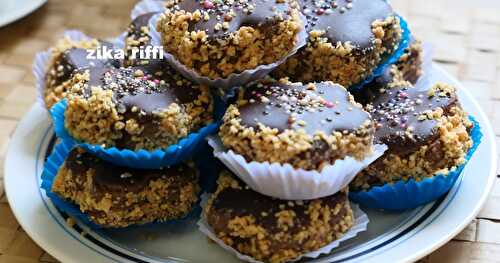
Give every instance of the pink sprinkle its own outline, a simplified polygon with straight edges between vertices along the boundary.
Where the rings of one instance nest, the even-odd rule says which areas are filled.
[[[154,83],[158,84],[161,82],[159,81],[161,80],[157,79],[152,80],[154,81]]]
[[[205,9],[210,9],[214,8],[214,4],[210,1],[205,0],[203,6]]]
[[[405,128],[408,126],[404,123],[400,125],[401,128]]]
[[[144,76],[143,75],[142,80],[148,80],[148,76]]]
[[[407,98],[408,97],[408,93],[404,92],[402,92],[399,94],[401,98]]]
[[[334,104],[333,103],[328,101],[324,101],[324,105],[328,108],[333,108],[334,106]]]

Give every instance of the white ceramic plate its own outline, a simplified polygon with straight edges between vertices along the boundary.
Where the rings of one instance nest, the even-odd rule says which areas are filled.
[[[55,208],[40,189],[40,178],[45,158],[54,141],[52,127],[47,112],[36,104],[20,123],[12,139],[6,161],[5,184],[8,200],[17,219],[28,234],[44,249],[62,262],[162,262],[181,261],[200,262],[230,262],[237,261],[235,257],[218,247],[215,243],[211,243],[198,231],[194,220],[185,225],[136,227],[125,230],[104,230],[96,232],[79,223],[73,226],[65,224],[65,216]],[[458,233],[475,217],[485,200],[492,186],[496,169],[496,153],[494,137],[489,123],[485,115],[469,93],[455,80],[439,68],[435,67],[432,72],[433,80],[443,80],[459,87],[459,94],[463,107],[480,122],[484,136],[482,143],[449,194],[434,203],[403,213],[386,213],[370,210],[365,210],[370,218],[370,223],[367,231],[343,244],[331,254],[312,260],[317,262],[358,261],[381,262],[404,262],[419,259],[442,245]]]
[[[48,0],[2,0],[0,6],[0,27],[4,26],[17,20],[31,13],[43,5]]]

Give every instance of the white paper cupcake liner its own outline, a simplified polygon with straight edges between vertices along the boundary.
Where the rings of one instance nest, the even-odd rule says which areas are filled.
[[[226,78],[212,79],[201,75],[196,71],[185,66],[172,55],[165,51],[165,59],[170,65],[185,77],[199,84],[202,84],[222,90],[223,95],[229,89],[236,87],[242,86],[253,81],[260,79],[269,74],[273,70],[283,63],[307,43],[308,34],[305,28],[306,18],[301,14],[301,20],[304,21],[302,28],[297,36],[297,42],[294,48],[290,51],[288,55],[273,63],[259,66],[253,69],[247,70],[240,73],[233,73]],[[156,46],[162,46],[160,33],[156,29],[156,27],[159,16],[159,14],[152,17],[149,23],[149,27],[152,45]]]
[[[209,143],[214,149],[214,156],[220,160],[236,175],[255,191],[265,195],[281,199],[290,200],[307,200],[320,198],[334,194],[346,187],[360,171],[381,156],[388,147],[384,145],[374,145],[373,154],[363,160],[359,161],[351,157],[347,157],[341,160],[337,160],[333,165],[328,165],[321,171],[311,171],[293,168],[290,164],[285,164],[262,162],[247,162],[243,156],[235,153],[231,150],[226,151],[218,136],[208,136]]]
[[[136,19],[139,16],[147,13],[156,12],[163,12],[165,9],[164,5],[165,1],[153,0],[142,0],[136,4],[132,10],[130,15],[132,20]]]
[[[32,70],[35,77],[35,81],[37,97],[37,102],[44,108],[46,108],[44,97],[46,86],[46,73],[48,69],[50,61],[51,55],[51,49],[45,51],[36,53],[33,63]],[[64,32],[64,36],[74,41],[79,41],[92,39],[78,30],[69,30]]]
[[[293,260],[293,261],[297,261],[305,257],[310,258],[316,258],[323,254],[328,254],[332,252],[332,250],[340,245],[340,243],[352,238],[354,238],[357,234],[366,230],[369,222],[368,216],[360,209],[358,205],[351,203],[351,208],[352,208],[355,220],[354,224],[341,238],[336,240],[329,244],[315,251],[304,254]],[[198,224],[199,230],[224,249],[235,255],[239,259],[248,262],[257,263],[261,263],[261,262],[247,255],[242,254],[233,248],[227,245],[221,240],[217,236],[213,231],[213,230],[208,224],[204,213],[202,213],[201,217],[197,224]],[[201,204],[204,208],[208,201],[208,194],[203,194]]]
[[[45,78],[51,54],[50,50],[48,51],[38,52],[35,56],[32,69],[35,77],[36,93],[37,102],[44,108],[46,108],[45,99],[44,101],[45,95]]]

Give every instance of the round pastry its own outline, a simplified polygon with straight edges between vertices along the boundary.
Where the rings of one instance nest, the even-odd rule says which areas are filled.
[[[307,82],[318,81],[332,81],[347,87],[358,83],[368,77],[384,58],[393,53],[399,45],[402,35],[402,31],[399,19],[385,0],[300,0],[300,6],[308,21],[306,28],[309,34],[309,39],[307,45],[285,63],[281,65],[275,73],[278,77],[289,77],[295,81]]]
[[[146,47],[151,45],[151,38],[149,34],[149,29],[148,24],[151,17],[158,13],[152,12],[149,13],[143,14],[135,18],[130,24],[128,28],[126,33],[125,44],[125,57],[124,64],[128,66],[138,65],[142,65],[150,63],[150,60],[146,59],[139,59],[139,52]]]
[[[332,164],[338,159],[343,159],[349,155],[360,161],[372,153],[372,145],[374,129],[372,119],[342,86],[330,82],[312,83],[304,85],[300,83],[292,83],[283,78],[278,82],[271,79],[266,79],[244,89],[235,105],[230,105],[223,119],[219,134],[224,146],[245,157],[249,161],[289,164],[296,168],[307,170],[321,170],[324,165]]]
[[[388,148],[384,155],[362,171],[351,184],[351,187],[357,190],[369,188],[376,185],[382,185],[412,178],[419,182],[422,178],[433,177],[436,173],[445,174],[464,162],[466,154],[473,144],[468,132],[473,127],[467,115],[460,106],[455,89],[450,85],[438,83],[426,90],[407,87],[388,89],[383,89],[367,108],[376,123],[375,142],[386,144]]]
[[[270,198],[253,191],[225,170],[218,179],[218,188],[209,200],[203,212],[208,224],[219,239],[229,246],[241,253],[252,257],[257,260],[265,262],[285,262],[290,261],[306,253],[314,251],[342,237],[354,225],[354,217],[347,196],[347,189],[334,195],[318,199],[306,201],[288,201]]]
[[[223,0],[219,1],[207,0],[200,1],[194,0],[172,0],[167,2],[167,11],[161,15],[156,28],[161,35],[163,47],[189,69],[193,69],[201,75],[212,79],[225,78],[234,73],[238,73],[264,65],[273,63],[288,55],[295,46],[298,34],[303,27],[303,22],[300,17],[300,13],[294,0]]]
[[[46,107],[50,109],[53,105],[66,96],[66,94],[69,88],[69,81],[76,70],[92,67],[98,67],[119,66],[119,62],[115,60],[93,59],[88,59],[88,50],[95,50],[101,46],[105,46],[109,49],[113,49],[113,45],[107,42],[99,41],[96,39],[83,40],[79,41],[74,41],[68,38],[64,38],[59,41],[55,47],[51,48],[51,56],[46,76],[46,87],[44,93],[44,99]]]
[[[152,60],[149,64],[120,69],[110,68],[91,68],[75,75],[72,82],[72,89],[68,97],[68,105],[65,111],[65,126],[71,136],[76,139],[87,143],[100,145],[106,148],[113,146],[120,148],[136,150],[142,149],[151,150],[167,147],[178,142],[182,138],[204,126],[212,121],[213,103],[207,87],[195,85],[175,72],[163,62]]]
[[[79,148],[75,148],[69,154],[66,160],[58,172],[52,186],[52,191],[61,197],[74,203],[96,224],[105,227],[125,227],[135,224],[142,224],[157,221],[164,221],[182,218],[192,210],[198,200],[198,194],[200,190],[198,183],[198,170],[187,164],[182,164],[177,166],[154,170],[143,170],[120,167],[104,161]]]

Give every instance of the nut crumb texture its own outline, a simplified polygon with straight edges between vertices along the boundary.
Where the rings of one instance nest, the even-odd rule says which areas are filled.
[[[249,161],[266,162],[283,164],[288,163],[295,168],[301,168],[307,170],[321,170],[324,165],[332,164],[338,159],[343,159],[348,156],[361,160],[368,156],[372,153],[374,127],[371,118],[342,86],[329,82],[303,84],[299,83],[293,83],[284,78],[279,81],[271,79],[265,79],[248,87],[241,93],[235,104],[229,106],[223,119],[219,134],[223,144],[229,149],[243,156]]]
[[[438,174],[446,174],[451,170],[464,163],[466,154],[472,146],[472,141],[469,135],[472,125],[468,118],[468,114],[462,109],[457,97],[455,88],[447,84],[438,83],[425,90],[409,87],[382,89],[376,98],[367,106],[367,110],[371,113],[376,123],[375,142],[387,144],[388,148],[384,155],[362,171],[351,184],[352,189],[368,189],[372,186],[412,179],[418,181]]]
[[[286,262],[291,261],[306,253],[314,251],[342,237],[354,225],[354,217],[347,196],[347,189],[331,196],[315,200],[301,201],[290,201],[274,199],[255,192],[227,171],[223,171],[218,180],[218,187],[216,191],[210,198],[204,210],[204,214],[208,223],[219,239],[242,254],[247,255],[257,260],[265,262]]]
[[[49,109],[56,103],[65,98],[71,87],[71,79],[75,72],[75,71],[92,67],[107,67],[118,66],[119,62],[115,60],[95,59],[91,60],[87,58],[88,50],[94,50],[100,47],[105,46],[110,49],[114,49],[111,43],[94,39],[75,41],[67,37],[66,37],[59,40],[55,46],[50,49],[50,57],[46,75],[44,95],[44,100],[47,108]]]
[[[144,170],[120,167],[101,160],[80,148],[75,148],[69,154],[66,160],[58,172],[52,187],[52,191],[61,197],[79,206],[80,210],[88,216],[92,222],[103,227],[126,227],[131,225],[165,221],[179,219],[187,215],[193,208],[197,202],[200,189],[198,182],[198,173],[192,164],[183,164],[167,168],[154,170]]]
[[[294,0],[226,0],[216,1],[206,0],[202,1],[192,0],[173,0],[166,3],[167,9],[160,17],[157,23],[157,29],[161,36],[161,40],[164,48],[185,66],[210,79],[219,79],[264,65],[271,64],[287,56],[297,43],[299,33],[305,22],[301,20],[298,5]]]
[[[396,50],[402,37],[402,31],[399,19],[394,13],[390,4],[383,0],[302,0],[300,6],[307,19],[306,29],[309,34],[308,44],[300,50],[283,64],[273,73],[276,78],[287,77],[294,81],[306,82],[323,81],[332,81],[347,87],[358,83],[370,76],[375,68],[388,56]]]
[[[177,73],[162,61],[152,60],[147,64],[124,68],[92,68],[81,71],[72,78],[71,91],[68,97],[68,106],[65,112],[65,126],[71,136],[80,141],[105,147],[113,147],[136,150],[142,149],[151,150],[168,147],[187,135],[212,122],[213,103],[207,87],[194,84]]]

